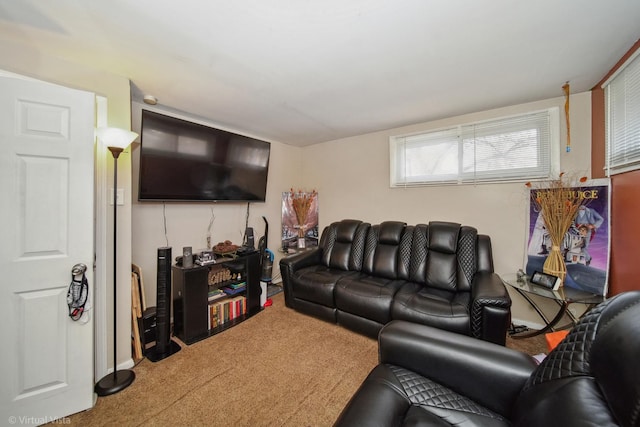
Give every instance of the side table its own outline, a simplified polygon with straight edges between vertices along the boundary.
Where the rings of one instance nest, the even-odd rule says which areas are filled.
[[[604,300],[603,296],[594,294],[569,287],[562,287],[556,291],[531,283],[528,276],[524,276],[519,280],[516,274],[508,274],[500,277],[503,282],[517,291],[534,309],[545,323],[545,327],[541,329],[522,333],[512,333],[511,337],[515,339],[527,338],[543,334],[547,332],[563,329],[574,325],[580,319],[568,310],[569,304],[576,303],[584,304],[588,306],[587,311]],[[536,303],[532,296],[535,295],[555,301],[559,307],[557,314],[550,320]],[[565,314],[571,319],[572,323],[559,328],[555,328]]]

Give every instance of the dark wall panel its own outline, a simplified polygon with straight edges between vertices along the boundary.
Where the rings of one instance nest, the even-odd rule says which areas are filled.
[[[612,180],[611,229],[611,254],[609,296],[614,295],[624,291],[640,289],[640,179],[640,171],[634,171],[613,176]]]

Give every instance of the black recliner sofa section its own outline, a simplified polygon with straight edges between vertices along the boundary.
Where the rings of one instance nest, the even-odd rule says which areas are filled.
[[[591,310],[576,324],[562,342],[538,365],[531,356],[515,350],[430,327],[402,321],[391,321],[379,334],[379,365],[374,368],[343,410],[334,427],[359,426],[506,426],[529,427],[640,426],[640,375],[637,368],[640,351],[640,291],[632,291],[614,296]]]
[[[282,259],[280,263],[286,306],[376,338],[382,326],[395,319],[423,324],[504,345],[510,321],[511,300],[501,280],[494,272],[490,237],[478,234],[475,228],[450,222],[433,222],[413,226],[399,221],[389,221],[374,225],[357,220],[348,219],[333,223],[325,228],[318,247]]]

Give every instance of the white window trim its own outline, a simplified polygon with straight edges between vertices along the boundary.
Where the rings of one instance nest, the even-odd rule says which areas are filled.
[[[530,111],[504,116],[489,118],[472,122],[459,123],[454,125],[405,134],[390,136],[389,141],[390,165],[390,188],[398,188],[428,186],[459,185],[493,184],[498,183],[522,182],[551,179],[560,173],[560,116],[559,107],[550,107],[545,109]],[[457,131],[458,135],[462,135],[462,127],[476,125],[496,121],[520,117],[541,112],[549,112],[549,149],[550,167],[548,176],[534,176],[514,178],[482,178],[473,181],[465,180],[458,178],[450,180],[415,182],[397,182],[400,151],[397,146],[407,139],[412,137],[440,132]]]

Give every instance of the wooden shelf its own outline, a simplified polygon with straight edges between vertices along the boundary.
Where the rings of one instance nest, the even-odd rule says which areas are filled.
[[[173,281],[173,305],[174,335],[186,344],[191,344],[226,330],[259,313],[263,309],[260,305],[260,271],[259,256],[257,252],[252,252],[239,257],[204,266],[195,265],[191,268],[184,268],[177,266],[172,267]],[[211,287],[223,287],[230,283],[237,282],[237,280],[226,280],[211,286],[209,282],[209,273],[212,269],[216,270],[227,268],[235,273],[241,273],[242,281],[246,282],[246,289],[238,294],[246,297],[246,313],[212,329],[209,329],[209,305],[224,301],[229,297],[223,297],[218,300],[208,302],[208,292]]]

